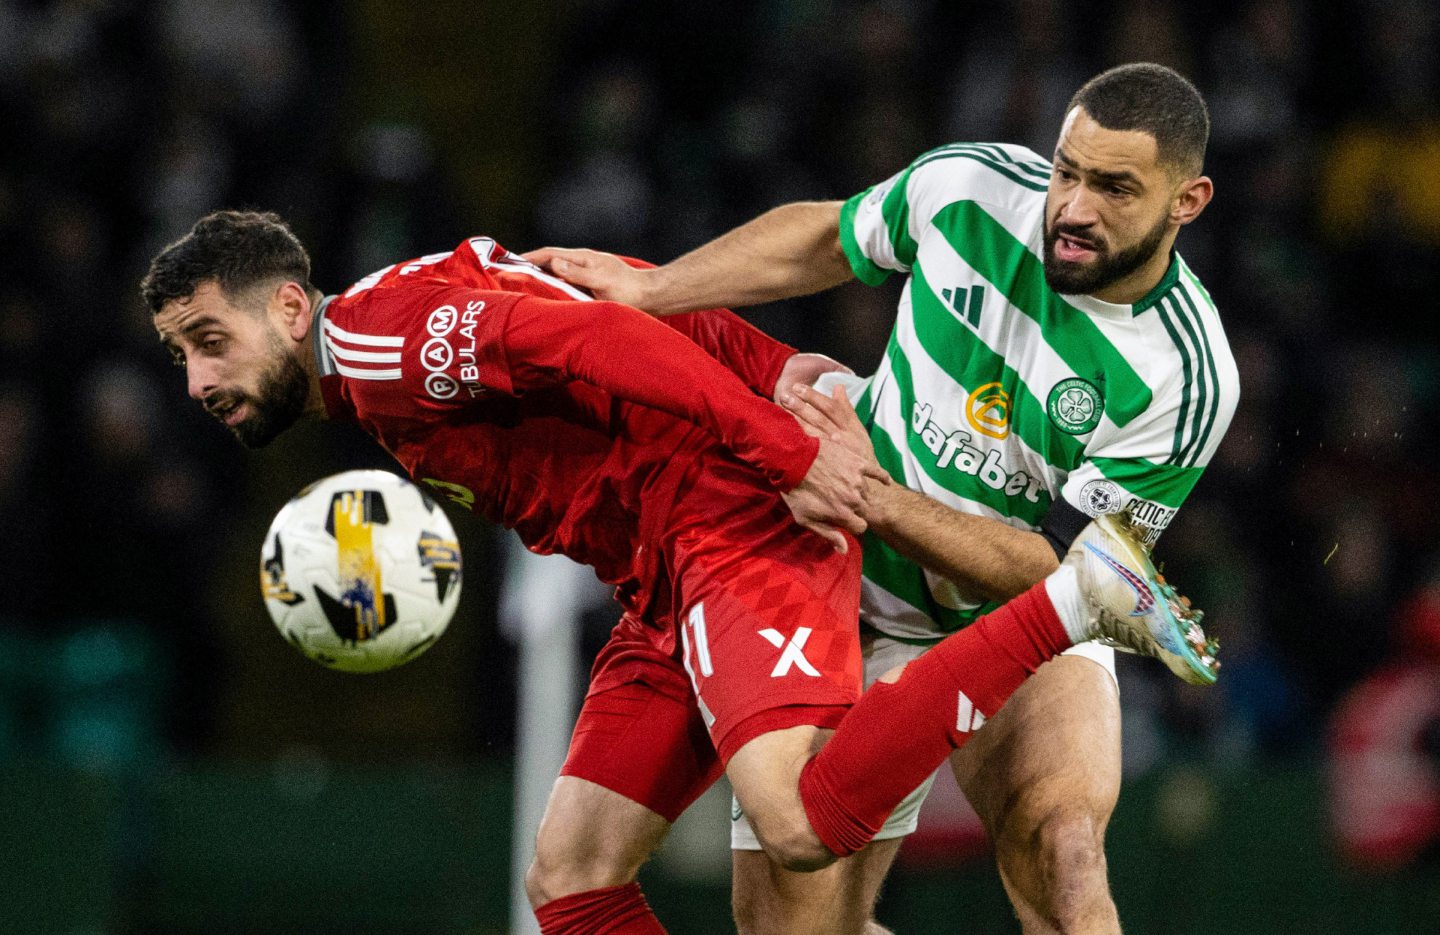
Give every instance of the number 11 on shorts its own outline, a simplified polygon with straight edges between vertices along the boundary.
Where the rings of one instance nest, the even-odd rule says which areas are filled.
[[[692,660],[692,640],[694,649],[694,660],[698,665],[700,675],[707,678],[713,675],[713,667],[709,647],[704,612],[703,602],[693,606],[688,616],[687,623],[681,630],[684,658],[684,666],[690,676],[697,695],[700,693]]]

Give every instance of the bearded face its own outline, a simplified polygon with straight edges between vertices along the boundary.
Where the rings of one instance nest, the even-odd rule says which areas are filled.
[[[1162,247],[1170,228],[1168,217],[1162,216],[1138,241],[1116,248],[1093,226],[1084,226],[1046,219],[1043,247],[1043,265],[1047,284],[1058,293],[1069,295],[1088,295],[1103,291],[1134,273],[1152,259]],[[1061,252],[1080,254],[1073,259],[1062,258]],[[1064,252],[1058,247],[1063,242],[1072,249]]]
[[[295,310],[282,299],[268,304],[255,296],[242,297],[237,305],[213,283],[204,283],[189,297],[167,303],[156,316],[155,321],[161,340],[176,363],[185,368],[189,395],[203,405],[207,412],[225,425],[249,449],[265,446],[304,414],[312,393],[313,379],[304,364],[303,332],[291,327],[308,309]],[[304,293],[294,286],[295,295],[303,300]],[[284,286],[278,296],[293,286]]]
[[[295,423],[303,412],[309,393],[309,377],[304,369],[276,335],[268,333],[268,342],[271,359],[260,372],[255,390],[227,389],[216,390],[204,400],[206,410],[226,424],[237,439],[248,448],[257,449],[267,445],[282,432]]]
[[[1188,179],[1181,167],[1160,162],[1156,137],[1143,130],[1113,130],[1099,125],[1079,106],[1068,114],[1057,143],[1046,197],[1043,232],[1043,267],[1049,287],[1066,295],[1086,295],[1117,304],[1129,304],[1139,300],[1160,281],[1170,263],[1170,250],[1179,227],[1193,219],[1208,201],[1212,190],[1209,180],[1200,176]]]

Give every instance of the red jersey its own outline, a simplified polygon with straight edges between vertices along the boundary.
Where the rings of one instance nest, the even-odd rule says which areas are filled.
[[[619,585],[649,583],[636,554],[663,529],[686,471],[704,451],[735,458],[754,469],[758,488],[792,489],[804,477],[819,447],[787,413],[769,401],[779,372],[793,351],[723,309],[657,320],[625,305],[598,301],[483,238],[472,238],[448,253],[427,256],[380,270],[320,305],[314,321],[315,349],[329,416],[355,421],[380,442],[417,481],[499,524],[515,529],[529,548],[540,553],[558,552],[595,568],[602,580]]]

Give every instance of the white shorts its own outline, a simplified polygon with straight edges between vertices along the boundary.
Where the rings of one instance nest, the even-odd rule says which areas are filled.
[[[865,664],[864,682],[866,689],[887,672],[920,656],[930,646],[904,643],[882,635],[875,635],[872,630],[863,637]],[[896,807],[874,838],[878,841],[903,837],[915,831],[922,805],[935,779],[933,774]],[[731,850],[758,851],[762,848],[749,822],[736,800],[732,796],[731,821]],[[1104,668],[1118,687],[1113,648],[1097,643],[1082,643],[1067,649],[1063,655],[1076,655],[1091,659]]]

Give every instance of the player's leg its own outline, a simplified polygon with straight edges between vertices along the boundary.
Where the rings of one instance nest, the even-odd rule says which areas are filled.
[[[811,600],[786,602],[779,613],[756,611],[747,597],[750,586],[725,582],[692,588],[706,598],[688,613],[686,657],[702,710],[712,712],[711,732],[737,798],[765,852],[785,870],[811,873],[868,845],[895,807],[927,778],[1041,664],[1074,642],[1043,584],[939,644],[907,667],[895,682],[877,684],[845,715],[845,705],[858,686],[858,635],[855,624],[813,598],[829,592],[815,587]],[[816,570],[816,563],[782,563],[741,578],[762,595],[803,593],[804,589],[783,586],[796,567]],[[845,726],[815,755],[825,729],[836,727],[842,714]],[[770,639],[756,639],[766,618],[776,620]],[[1073,574],[1060,585],[1079,606]],[[1089,613],[1083,607],[1072,614],[1078,632]],[[752,556],[745,564],[753,569],[759,560]],[[957,716],[957,697],[965,712]]]
[[[873,910],[882,884],[903,839],[897,838],[872,843],[861,851],[814,873],[797,873],[778,866],[759,850],[733,850],[734,912],[738,935],[861,935],[885,935],[886,930],[873,921]]]
[[[554,787],[537,835],[535,856],[526,878],[527,893],[545,935],[633,935],[664,932],[644,901],[636,881],[639,868],[660,844],[674,819],[719,777],[720,766],[690,694],[688,682],[674,661],[650,649],[639,624],[630,619],[618,626],[599,661],[577,723],[567,760]]]
[[[1085,529],[1058,570],[1040,584],[936,646],[906,667],[895,682],[877,684],[851,709],[840,728],[819,753],[806,760],[819,728],[832,726],[820,719],[800,719],[788,708],[763,710],[723,729],[715,721],[711,730],[736,794],[767,854],[788,870],[816,870],[869,844],[895,806],[991,719],[1031,673],[1072,645],[1103,637],[1157,657],[1184,679],[1208,684],[1215,677],[1214,646],[1206,642],[1197,620],[1159,578],[1143,550],[1118,522],[1104,516]],[[798,629],[770,676],[775,679],[798,665]],[[696,683],[703,711],[710,685],[721,685],[719,696],[738,701],[728,678]],[[804,607],[794,607],[790,615],[803,618]],[[798,770],[798,790],[788,783]],[[754,645],[738,638],[734,646]]]
[[[957,779],[977,811],[993,840],[1001,876],[1026,935],[1073,933],[1113,935],[1121,930],[1109,890],[1104,849],[1104,832],[1118,796],[1120,784],[1120,712],[1112,665],[1079,655],[1064,655],[1042,666],[1013,696],[972,742],[951,756]],[[1092,647],[1102,653],[1114,653],[1103,647]]]
[[[1163,661],[1177,676],[1204,685],[1216,679],[1215,644],[1206,641],[1195,613],[1158,576],[1142,547],[1116,519],[1103,516],[1086,527],[1058,569],[1037,586],[941,642],[908,666],[892,684],[878,683],[852,709],[834,736],[802,770],[800,794],[813,832],[829,852],[840,857],[856,851],[868,843],[895,805],[948,756],[979,732],[1032,672],[1069,646],[1102,638]]]
[[[636,882],[639,868],[659,846],[672,825],[663,816],[608,788],[570,776],[560,776],[553,788],[537,835],[535,855],[526,876],[526,893],[545,933],[631,931],[625,928],[603,927],[604,923],[652,923],[635,929],[635,933],[661,931],[640,894]]]
[[[791,870],[814,870],[834,860],[810,829],[797,787],[800,770],[861,693],[862,665],[858,627],[860,549],[839,556],[825,541],[799,529],[778,497],[753,495],[723,503],[725,522],[718,525],[699,512],[676,530],[667,544],[683,664],[733,790],[766,855]],[[706,480],[718,489],[725,479],[712,472]]]
[[[838,932],[883,935],[887,931],[872,918],[880,889],[904,837],[916,829],[918,814],[931,785],[928,780],[891,813],[874,842],[859,852],[813,874],[796,873],[778,866],[764,855],[757,837],[737,801],[733,807],[731,831],[734,913],[740,935],[778,935],[789,932]],[[866,687],[922,653],[926,646],[903,643],[872,632],[861,632]]]

